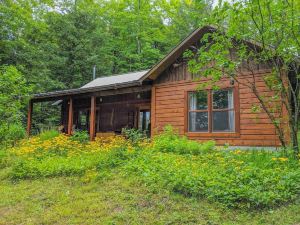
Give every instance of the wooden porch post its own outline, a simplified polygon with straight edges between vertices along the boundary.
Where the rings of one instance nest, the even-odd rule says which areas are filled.
[[[73,99],[71,98],[69,99],[68,110],[68,125],[67,134],[70,135],[72,134],[73,122]]]
[[[27,122],[27,134],[29,138],[30,135],[31,126],[32,120],[32,115],[33,107],[33,103],[30,99],[28,107]]]
[[[90,118],[90,140],[93,141],[95,137],[95,123],[96,107],[96,97],[94,96],[91,97],[91,101]]]

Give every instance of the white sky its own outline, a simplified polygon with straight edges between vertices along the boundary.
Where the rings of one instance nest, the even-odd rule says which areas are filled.
[[[218,4],[219,0],[215,0],[211,1],[213,2],[213,7],[214,7]],[[230,2],[230,3],[238,1],[239,0],[221,0],[224,2]]]

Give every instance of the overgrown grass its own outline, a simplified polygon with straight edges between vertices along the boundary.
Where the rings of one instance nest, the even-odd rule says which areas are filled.
[[[107,139],[98,139],[94,142],[79,141],[63,135],[49,134],[36,137],[20,142],[18,146],[9,150],[4,154],[0,155],[0,165],[8,171],[8,178],[13,181],[54,177],[79,177],[88,182],[95,182],[108,178],[111,170],[117,169],[128,178],[135,179],[149,186],[153,191],[164,190],[183,195],[187,197],[200,198],[223,205],[230,208],[249,209],[275,208],[296,202],[300,194],[300,172],[299,161],[284,156],[279,152],[273,152],[243,151],[239,150],[231,151],[220,149],[216,149],[213,142],[200,143],[181,137],[174,132],[170,126],[163,133],[155,137],[151,143],[148,139],[134,140],[127,140],[122,137],[115,137]]]
[[[277,157],[270,153],[262,153],[241,151],[227,152],[220,151],[215,153],[204,154],[196,156],[156,152],[158,153],[146,152],[139,157],[127,164],[125,171],[129,171],[136,174],[145,182],[149,185],[155,184],[159,187],[163,187],[171,191],[188,196],[204,197],[210,200],[216,201],[230,207],[247,208],[258,209],[256,208],[272,207],[289,203],[298,199],[300,191],[300,170],[297,162],[286,162],[287,158]]]
[[[218,204],[210,202],[204,199],[199,199],[192,197],[187,198],[182,195],[170,192],[162,188],[155,191],[137,180],[135,176],[123,176],[116,169],[109,172],[104,180],[95,182],[86,182],[84,177],[64,177],[48,178],[33,180],[21,180],[17,183],[13,183],[8,180],[3,178],[5,171],[0,169],[0,224],[6,225],[33,224],[55,224],[59,225],[72,224],[88,225],[93,224],[133,224],[131,225],[140,224],[173,224],[224,225],[294,225],[300,223],[300,204],[294,204],[281,207],[277,209],[251,212],[242,210],[236,210],[224,208]]]

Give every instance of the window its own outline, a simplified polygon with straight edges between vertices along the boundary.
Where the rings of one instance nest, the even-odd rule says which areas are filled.
[[[150,111],[148,110],[141,110],[139,113],[139,119],[138,128],[142,131],[146,131],[146,133],[150,131]]]
[[[211,91],[207,91],[189,92],[188,97],[188,132],[235,132],[235,117],[234,108],[233,89],[224,89],[226,90]]]
[[[208,106],[207,102],[208,98],[207,92],[201,91],[199,92],[195,92],[189,93],[189,131],[194,132],[207,132],[208,130]]]
[[[233,97],[233,93],[232,89],[228,90],[224,90],[214,91],[213,94],[212,115],[213,120],[212,121],[213,126],[212,127],[213,132],[233,132],[234,130],[234,110]]]
[[[87,128],[88,120],[88,111],[84,110],[79,110],[78,114],[78,118],[77,129],[84,130],[88,129]]]

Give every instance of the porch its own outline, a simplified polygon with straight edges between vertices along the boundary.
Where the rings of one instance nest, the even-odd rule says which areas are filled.
[[[57,104],[61,106],[60,131],[69,135],[71,135],[76,131],[88,131],[91,141],[97,136],[116,135],[121,134],[123,128],[130,128],[138,129],[144,132],[149,136],[151,132],[150,129],[151,90],[151,86],[144,85],[139,87],[123,88],[115,90],[98,91],[86,93],[78,93],[64,95],[59,93],[57,96],[49,95],[40,97],[36,96],[30,101],[28,112],[27,134],[30,135],[32,123],[32,117],[34,110],[34,103],[45,101],[52,101],[57,100]]]

